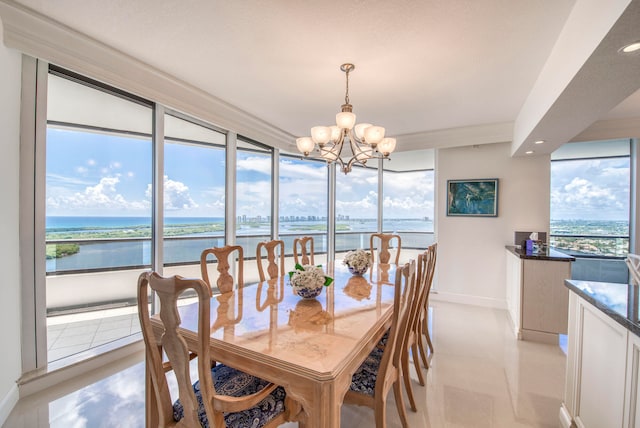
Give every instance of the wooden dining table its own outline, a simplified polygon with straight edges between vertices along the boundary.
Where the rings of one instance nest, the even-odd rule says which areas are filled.
[[[389,327],[393,309],[395,265],[376,265],[362,276],[351,275],[346,267],[339,261],[324,266],[325,274],[334,278],[334,282],[315,299],[303,299],[293,293],[287,276],[242,287],[234,291],[213,296],[211,300],[211,327],[210,346],[212,359],[284,387],[288,395],[298,401],[302,407],[300,418],[301,426],[310,427],[334,428],[340,426],[340,410],[344,396],[350,386],[352,376]],[[191,349],[196,350],[197,302],[179,307],[182,333]],[[155,315],[151,320],[157,334],[162,329]],[[147,426],[154,409],[147,407]],[[147,390],[147,406],[154,404]]]

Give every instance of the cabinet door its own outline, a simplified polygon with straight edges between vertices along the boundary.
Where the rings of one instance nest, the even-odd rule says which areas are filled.
[[[640,365],[640,338],[631,332],[628,335],[627,371],[626,377],[627,383],[625,394],[625,403],[629,404],[625,407],[628,409],[625,413],[625,427],[640,428],[640,386],[638,380]]]
[[[506,250],[506,298],[508,313],[511,319],[513,330],[517,338],[521,338],[520,332],[521,326],[521,298],[522,276],[522,262],[520,258],[512,253],[508,250]]]
[[[567,262],[532,260],[524,260],[523,276],[522,309],[522,328],[541,332],[567,334],[568,306],[568,290],[564,285],[564,280],[571,277],[571,264]]]
[[[625,391],[625,378],[627,346],[627,330],[622,326],[583,299],[579,299],[579,309],[578,322],[582,325],[578,328],[582,333],[578,339],[577,348],[577,385],[575,422],[580,427],[621,427],[623,423]]]

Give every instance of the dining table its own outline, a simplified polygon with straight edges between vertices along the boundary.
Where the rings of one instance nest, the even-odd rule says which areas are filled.
[[[288,275],[237,288],[231,292],[214,295],[210,301],[211,330],[209,342],[212,360],[225,364],[284,387],[288,396],[300,403],[302,410],[298,416],[301,427],[335,428],[340,426],[340,411],[343,399],[350,386],[352,376],[379,341],[390,325],[393,308],[395,269],[393,264],[376,264],[363,275],[352,275],[341,260],[322,265],[326,275],[335,279],[317,298],[305,299],[297,296],[290,285]],[[191,350],[196,350],[198,302],[178,307],[181,322],[180,331]],[[154,402],[147,389],[147,427],[153,426]],[[150,319],[156,334],[161,334],[162,327],[156,314]]]

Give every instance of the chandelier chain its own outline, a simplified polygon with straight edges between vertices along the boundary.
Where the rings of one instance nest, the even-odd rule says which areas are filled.
[[[346,74],[346,85],[345,100],[345,104],[350,104],[349,97],[349,74],[350,70],[348,67],[345,72]]]

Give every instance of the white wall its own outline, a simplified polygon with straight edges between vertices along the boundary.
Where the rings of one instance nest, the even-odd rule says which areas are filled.
[[[514,231],[548,231],[550,190],[550,161],[548,155],[540,156],[510,158],[510,143],[438,149],[436,156],[436,184],[437,188],[436,221],[436,238],[438,242],[437,295],[432,298],[502,308],[506,308],[504,245],[513,245]],[[446,217],[446,184],[448,179],[480,179],[485,178],[499,178],[498,217]]]
[[[0,260],[2,307],[0,311],[0,340],[3,350],[0,354],[0,425],[4,421],[18,397],[16,382],[21,374],[20,301],[19,217],[19,140],[21,71],[21,56],[17,51],[8,49],[0,42],[0,185],[2,202],[0,206],[0,234],[2,241],[0,248]]]

